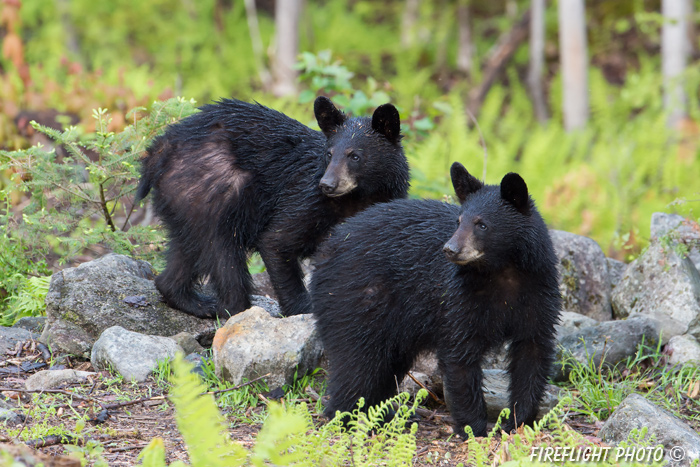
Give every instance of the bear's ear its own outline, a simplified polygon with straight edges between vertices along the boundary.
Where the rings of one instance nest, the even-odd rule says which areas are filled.
[[[454,185],[455,192],[461,204],[464,203],[468,195],[477,191],[483,187],[483,183],[471,175],[463,165],[458,162],[454,162],[451,167],[450,171],[453,187]]]
[[[401,138],[400,131],[400,119],[398,111],[392,104],[387,103],[380,106],[374,112],[372,119],[372,126],[373,130],[385,136],[390,142],[394,144],[398,143]]]
[[[314,107],[314,112],[319,126],[326,137],[330,137],[335,133],[336,129],[344,123],[347,118],[344,113],[338,110],[333,104],[330,99],[324,96],[320,96],[315,100]]]
[[[524,214],[528,213],[530,208],[529,203],[528,189],[526,184],[520,175],[511,172],[505,175],[501,183],[501,198],[510,203],[520,212]]]

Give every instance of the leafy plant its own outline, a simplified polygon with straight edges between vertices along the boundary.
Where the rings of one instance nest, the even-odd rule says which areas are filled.
[[[299,61],[296,65],[297,69],[301,70],[300,81],[307,81],[311,89],[302,91],[299,96],[299,103],[311,102],[316,96],[318,92],[329,93],[335,93],[334,102],[353,115],[365,115],[369,110],[389,101],[389,97],[387,93],[379,89],[378,82],[369,76],[366,80],[367,93],[355,89],[350,80],[355,75],[337,60],[332,62],[332,54],[330,50],[325,50],[317,53],[303,52],[300,56]]]
[[[667,365],[665,356],[661,353],[661,343],[651,347],[642,342],[634,355],[610,368],[594,363],[592,356],[588,354],[586,362],[582,363],[566,355],[563,364],[570,367],[569,381],[572,386],[567,389],[575,403],[576,410],[594,419],[605,420],[614,411],[624,398],[633,393],[640,394],[674,413],[681,418],[700,419],[697,413],[700,403],[691,396],[696,384],[700,387],[700,368],[691,364],[676,366]]]
[[[9,283],[16,282],[17,284],[16,293],[6,298],[7,313],[0,315],[0,325],[10,326],[20,318],[30,316],[38,316],[44,314],[45,308],[45,298],[49,290],[50,276],[40,276],[28,277],[20,274],[16,274],[8,280]]]
[[[150,226],[132,225],[130,218],[136,207],[131,199],[137,177],[137,163],[150,141],[167,125],[194,112],[194,103],[180,98],[154,104],[152,111],[146,113],[144,108],[136,108],[129,114],[133,123],[118,134],[109,130],[110,118],[104,109],[94,110],[95,132],[84,134],[80,128],[72,126],[60,131],[34,123],[32,127],[56,140],[57,149],[48,152],[39,146],[17,151],[0,151],[0,171],[9,171],[13,174],[11,183],[0,190],[0,224],[2,231],[0,238],[0,285],[14,297],[8,303],[28,305],[19,294],[37,289],[42,283],[39,279],[25,280],[23,276],[45,276],[49,271],[49,263],[57,257],[59,264],[65,263],[85,249],[100,244],[117,253],[136,254],[147,259],[153,259],[163,239],[158,231]],[[12,194],[18,191],[29,194],[29,203],[19,214],[12,209]]]
[[[198,395],[205,391],[206,387],[199,377],[190,372],[191,367],[179,355],[173,362],[173,388],[170,396],[175,406],[178,426],[187,446],[192,466],[196,466],[285,465],[340,465],[347,462],[360,466],[383,465],[410,465],[415,451],[416,423],[406,432],[405,427],[418,402],[427,396],[425,391],[420,392],[412,407],[407,405],[409,395],[404,393],[364,412],[360,411],[363,401],[352,414],[345,413],[317,429],[305,403],[287,406],[271,403],[268,408],[269,414],[257,438],[255,447],[250,451],[236,443],[230,441],[224,433],[225,423],[212,397]],[[143,467],[165,466],[163,440],[154,439],[140,455]],[[349,417],[348,428],[344,430],[341,416]],[[388,413],[395,410],[395,415],[384,425]],[[185,465],[178,461],[170,465],[175,466]]]

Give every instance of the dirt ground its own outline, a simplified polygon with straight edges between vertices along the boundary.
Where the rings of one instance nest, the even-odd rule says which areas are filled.
[[[167,464],[180,460],[188,462],[187,450],[176,425],[173,406],[167,399],[167,386],[152,379],[138,384],[120,381],[105,371],[99,372],[84,383],[59,387],[38,397],[25,391],[25,381],[33,373],[45,368],[36,368],[43,360],[34,342],[28,341],[16,356],[0,356],[0,392],[3,400],[14,406],[22,406],[30,415],[20,424],[10,428],[0,425],[0,451],[11,452],[15,459],[22,458],[27,466],[42,462],[48,466],[80,466],[79,462],[65,456],[69,445],[84,446],[88,440],[96,440],[102,448],[101,456],[111,466],[130,466],[138,464],[138,455],[151,439],[159,436],[164,440]],[[417,444],[414,465],[456,465],[462,462],[467,463],[467,445],[453,436],[449,415],[444,405],[434,403],[430,409],[421,408],[415,418],[418,423]],[[231,439],[251,449],[261,425],[240,421],[229,417]],[[590,423],[573,413],[566,423],[566,428],[578,431],[594,444],[600,444],[597,434],[603,423]],[[51,434],[47,427],[61,428],[58,433],[76,433],[76,415],[86,415],[91,418],[78,436],[67,440]],[[59,363],[67,368],[88,371],[93,370],[89,362],[65,360]],[[262,404],[248,410],[250,415],[262,412]],[[68,397],[77,387],[81,388],[79,397]],[[314,414],[314,420],[319,424],[324,422],[322,415]],[[30,450],[27,445],[37,450]]]

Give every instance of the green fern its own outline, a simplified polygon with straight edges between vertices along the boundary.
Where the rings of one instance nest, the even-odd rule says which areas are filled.
[[[16,290],[10,296],[5,299],[7,308],[7,311],[2,314],[0,320],[0,325],[11,325],[19,319],[23,317],[43,315],[45,310],[45,298],[48,292],[51,276],[28,277],[21,274],[16,274],[13,279],[19,284]]]
[[[212,397],[199,395],[206,390],[206,386],[197,375],[190,372],[191,366],[178,355],[172,363],[173,369],[171,399],[175,406],[178,427],[187,446],[192,467],[285,465],[342,465],[350,462],[357,466],[406,466],[411,464],[416,448],[417,425],[413,423],[407,431],[408,418],[414,413],[417,406],[428,395],[425,390],[420,391],[412,406],[407,406],[409,394],[403,393],[365,412],[361,411],[363,401],[352,414],[344,413],[320,427],[316,427],[306,404],[292,405],[286,408],[273,402],[268,407],[268,415],[258,436],[255,447],[250,451],[228,439],[224,432],[225,423]],[[160,467],[165,466],[163,440],[155,439],[139,454],[143,467]],[[345,430],[341,420],[346,416],[350,417],[349,427]],[[392,410],[397,411],[389,423],[383,422]]]

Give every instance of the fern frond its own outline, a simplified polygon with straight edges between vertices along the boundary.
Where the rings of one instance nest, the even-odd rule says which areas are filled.
[[[224,421],[212,396],[199,396],[208,389],[196,374],[191,372],[191,365],[184,361],[182,356],[178,355],[173,363],[172,389],[170,397],[176,408],[176,420],[180,431],[187,446],[192,465],[212,467],[232,467],[244,465],[248,453],[244,448],[236,443],[232,443],[223,433],[225,425]]]

